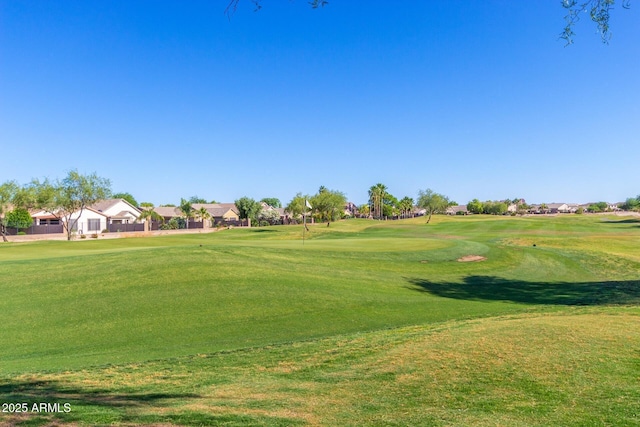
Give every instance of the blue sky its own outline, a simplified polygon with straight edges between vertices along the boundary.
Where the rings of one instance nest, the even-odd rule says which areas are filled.
[[[12,179],[24,184],[34,178],[62,178],[71,168],[109,178],[114,191],[131,192],[140,202],[175,203],[194,195],[223,202],[243,197],[278,197],[286,204],[297,192],[314,194],[320,185],[344,192],[352,202],[365,203],[369,187],[381,181],[398,199],[430,187],[463,204],[476,197],[482,200],[522,197],[531,203],[617,201],[640,194],[640,5],[633,3],[629,11],[617,6],[611,18],[613,37],[608,45],[602,44],[587,16],[576,26],[575,44],[567,48],[557,36],[564,27],[564,11],[557,0],[531,2],[450,0],[442,2],[334,1],[315,11],[304,1],[265,1],[257,13],[249,0],[243,0],[230,20],[224,13],[227,1],[0,1],[0,182]]]

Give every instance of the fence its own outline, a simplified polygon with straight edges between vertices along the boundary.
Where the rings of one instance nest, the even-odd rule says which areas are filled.
[[[138,232],[145,231],[144,223],[137,223],[129,224],[119,223],[117,224],[108,224],[107,229],[110,232]]]
[[[6,234],[14,236],[18,234],[18,232],[22,232],[29,235],[50,234],[58,234],[63,233],[63,225],[32,225],[31,227],[24,229],[18,229],[6,227]]]
[[[164,225],[170,222],[168,221],[164,221],[164,222],[152,220],[150,226],[150,230],[152,231],[161,230],[163,225]],[[203,229],[205,225],[201,222],[190,220],[188,224],[188,228],[191,229]],[[186,223],[183,224],[185,225],[179,229],[186,229]]]

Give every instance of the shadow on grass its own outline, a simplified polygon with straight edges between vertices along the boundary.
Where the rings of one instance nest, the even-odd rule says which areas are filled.
[[[408,278],[409,288],[418,291],[446,298],[483,301],[504,301],[528,304],[571,305],[607,305],[640,304],[640,281],[572,282],[532,282],[506,279],[492,276],[469,276],[464,278],[462,283],[433,282],[425,279],[415,278]]]
[[[0,404],[15,404],[26,405],[27,411],[16,412],[15,406],[0,408],[0,422],[0,426],[45,426],[75,424],[90,425],[171,425],[176,424],[186,426],[219,425],[295,425],[297,420],[283,420],[271,417],[257,417],[233,414],[216,414],[180,409],[180,404],[188,404],[189,400],[202,397],[200,395],[189,393],[118,393],[104,389],[83,389],[72,384],[47,380],[17,381],[19,380],[0,379]]]
[[[615,220],[611,220],[605,219],[607,220],[602,220],[602,223],[613,224],[636,224],[640,225],[640,220],[639,218],[635,218],[633,219]]]

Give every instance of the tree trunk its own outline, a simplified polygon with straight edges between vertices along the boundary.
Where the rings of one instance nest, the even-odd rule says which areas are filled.
[[[427,224],[429,224],[432,216],[432,211],[430,211],[429,214],[428,221],[427,219]]]
[[[0,231],[2,236],[3,242],[8,242],[8,240],[6,236],[6,229],[4,225],[0,225]]]

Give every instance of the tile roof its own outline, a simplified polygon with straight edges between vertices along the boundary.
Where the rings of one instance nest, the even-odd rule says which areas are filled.
[[[181,216],[181,214],[180,210],[176,207],[167,207],[161,206],[163,207],[156,207],[152,208],[153,210],[161,216],[166,217],[176,217]]]

